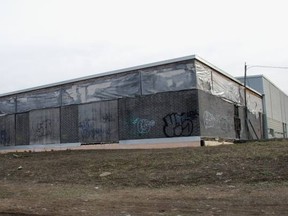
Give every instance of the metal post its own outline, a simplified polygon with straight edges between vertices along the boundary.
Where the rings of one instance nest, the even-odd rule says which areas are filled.
[[[249,132],[248,117],[247,99],[247,65],[245,61],[244,72],[244,112],[245,124],[247,135],[247,139],[249,139]]]
[[[245,111],[247,108],[247,96],[246,93],[247,95],[246,90],[247,74],[247,66],[245,61],[244,72],[244,101]],[[245,113],[245,118],[246,116],[246,111]],[[246,117],[245,120],[247,119]]]

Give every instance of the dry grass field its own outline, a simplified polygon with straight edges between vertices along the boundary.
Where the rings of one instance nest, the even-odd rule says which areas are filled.
[[[0,215],[8,216],[45,215],[73,216],[84,215],[130,216],[137,215],[170,215],[176,216],[201,215],[288,215],[288,141],[270,141],[209,147],[138,150],[76,150],[37,152],[15,152],[0,155]]]

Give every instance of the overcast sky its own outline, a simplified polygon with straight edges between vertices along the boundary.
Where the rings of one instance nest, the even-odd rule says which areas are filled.
[[[0,0],[0,94],[51,83],[148,63],[196,54],[221,69],[234,76],[244,76],[244,64],[253,65],[288,66],[288,16],[286,0],[163,0],[26,0]],[[288,95],[288,70],[252,68],[248,70],[248,75],[264,74]]]

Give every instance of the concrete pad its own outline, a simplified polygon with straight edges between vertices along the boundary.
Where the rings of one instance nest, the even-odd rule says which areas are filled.
[[[32,145],[18,146],[14,146],[0,147],[0,154],[2,153],[17,152],[26,152],[30,151],[35,152],[52,151],[67,150],[80,150],[113,149],[158,149],[169,148],[192,147],[200,147],[200,141],[192,141],[186,142],[188,141],[184,142],[162,143],[158,143],[126,144],[121,144],[117,143],[109,144],[98,144],[82,145],[79,143],[60,144],[40,145]]]

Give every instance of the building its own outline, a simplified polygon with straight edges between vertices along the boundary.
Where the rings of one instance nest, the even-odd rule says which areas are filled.
[[[192,140],[211,139],[256,139],[262,137],[262,95],[250,88],[246,89],[248,102],[246,111],[244,101],[244,87],[242,83],[201,58],[193,55],[189,56],[95,75],[67,81],[0,95],[0,146],[65,143],[127,143],[132,140],[145,140],[170,139],[184,137]]]
[[[287,138],[288,111],[288,96],[275,85],[266,77],[262,75],[257,75],[253,76],[247,76],[246,81],[247,85],[261,93],[263,96],[263,102],[264,124],[264,128],[265,126],[264,132],[265,138]],[[244,82],[244,78],[242,77],[237,79],[241,80],[240,81]]]

